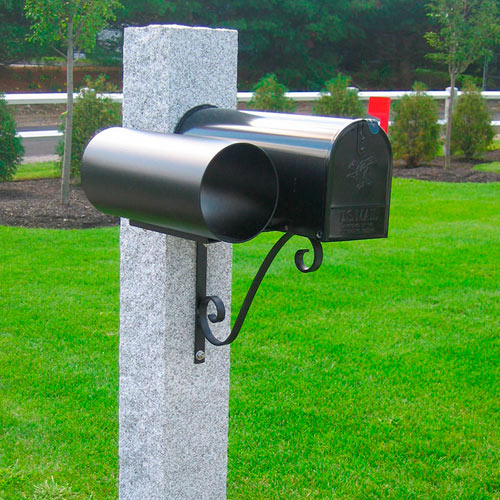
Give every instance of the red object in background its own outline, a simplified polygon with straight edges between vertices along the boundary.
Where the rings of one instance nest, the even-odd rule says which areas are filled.
[[[368,115],[375,117],[380,119],[380,127],[388,134],[388,129],[390,109],[390,98],[386,97],[370,97],[368,107]]]

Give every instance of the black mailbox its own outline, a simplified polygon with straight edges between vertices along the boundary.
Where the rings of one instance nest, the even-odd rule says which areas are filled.
[[[225,110],[207,106],[202,106],[187,113],[179,123],[176,132],[186,135],[247,142],[260,147],[269,155],[277,170],[279,181],[279,198],[276,211],[266,229],[293,233],[326,242],[333,241],[387,237],[392,171],[392,156],[390,144],[386,135],[376,121],[361,119],[348,119],[306,116],[264,112]]]
[[[264,230],[296,234],[324,242],[387,237],[392,168],[392,154],[388,138],[376,121],[228,110],[202,106],[187,113],[179,123],[175,134],[162,134],[115,127],[101,132],[87,146],[83,158],[82,185],[90,201],[102,212],[129,218],[133,224],[185,237],[237,243],[251,239]]]
[[[129,218],[133,225],[197,241],[196,320],[194,347],[194,363],[203,363],[205,359],[205,338],[215,345],[228,345],[237,337],[260,283],[279,251],[294,234],[309,237],[314,253],[312,265],[305,265],[306,248],[295,252],[295,263],[300,272],[314,272],[320,267],[323,257],[321,242],[387,237],[392,167],[392,154],[388,138],[375,121],[360,119],[345,119],[218,109],[210,106],[202,106],[189,111],[179,123],[175,134],[164,134],[119,128],[108,129],[95,136],[84,151],[82,173],[82,185],[91,203],[102,212]],[[264,230],[284,232],[265,258],[251,285],[229,336],[223,340],[215,338],[208,323],[224,321],[225,307],[219,297],[206,295],[207,243],[214,241],[237,243],[251,239]],[[215,307],[216,313],[207,313],[210,302]]]

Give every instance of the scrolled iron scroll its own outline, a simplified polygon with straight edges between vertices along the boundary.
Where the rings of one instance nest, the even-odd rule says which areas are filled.
[[[322,263],[323,257],[323,251],[321,243],[317,240],[309,239],[313,247],[314,255],[314,259],[312,264],[308,268],[304,263],[304,254],[310,251],[307,249],[302,249],[297,251],[295,255],[295,263],[298,270],[304,273],[309,273],[318,270]]]
[[[208,322],[217,323],[225,320],[225,308],[221,299],[217,296],[211,296],[201,297],[198,302],[198,317],[201,328],[206,339],[214,345],[218,346],[227,345],[233,342],[237,337],[242,327],[248,312],[259,287],[264,277],[276,256],[286,243],[290,240],[293,235],[287,232],[277,241],[268,254],[261,265],[248,291],[230,334],[223,341],[214,336]],[[314,255],[313,262],[309,267],[304,264],[304,255],[310,250],[306,249],[298,250],[295,255],[295,264],[298,270],[303,273],[309,273],[318,270],[322,263],[323,257],[323,251],[320,241],[309,238],[313,249]],[[208,307],[211,302],[215,307],[216,313],[207,314]]]

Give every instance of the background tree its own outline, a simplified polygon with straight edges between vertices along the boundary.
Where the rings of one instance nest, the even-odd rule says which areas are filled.
[[[191,8],[196,11],[196,5],[188,5],[193,3],[189,0],[182,2],[178,0],[167,1],[163,0],[121,0],[123,7],[117,13],[116,23],[119,25],[134,25],[141,26],[156,23],[176,22],[186,24],[188,14],[185,10]]]
[[[6,63],[23,60],[30,58],[40,56],[40,48],[29,43],[25,38],[29,32],[29,23],[24,15],[24,0],[0,0],[0,61]]]
[[[450,86],[452,90],[450,96],[450,111],[452,110],[457,76],[465,72],[472,63],[483,56],[499,38],[499,21],[497,0],[432,0],[428,6],[430,18],[439,25],[439,32],[428,32],[425,36],[430,45],[436,52],[429,55],[433,59],[447,64],[450,78]],[[450,152],[452,125],[452,112],[450,112],[446,125],[445,154],[445,167],[450,168]]]
[[[342,53],[338,47],[339,42],[351,40],[360,36],[357,17],[365,10],[372,8],[373,1],[359,0],[284,0],[277,1],[259,0],[209,0],[202,2],[198,0],[123,0],[124,8],[119,14],[117,22],[122,24],[173,23],[233,28],[239,30],[239,83],[244,88],[250,88],[264,74],[274,73],[290,89],[317,89],[335,70],[342,60]]]
[[[67,104],[61,189],[62,201],[65,205],[69,204],[69,192],[73,103],[73,93],[74,89],[73,78],[74,54],[75,50],[91,50],[95,45],[97,33],[103,29],[109,21],[115,18],[114,11],[121,6],[118,0],[26,0],[25,9],[27,17],[33,21],[31,28],[32,35],[30,39],[44,45],[50,45],[66,59],[67,69]]]
[[[117,19],[111,23],[119,29],[127,25],[146,25],[152,23],[175,23],[239,29],[239,83],[241,89],[250,89],[263,74],[274,72],[282,83],[293,90],[317,90],[330,76],[338,71],[352,75],[354,85],[361,88],[380,89],[408,88],[414,80],[425,81],[431,88],[441,88],[448,83],[449,73],[424,57],[429,50],[423,35],[431,29],[432,21],[427,15],[425,5],[431,0],[355,0],[348,2],[341,0],[286,0],[271,2],[267,0],[205,0],[121,0],[123,7],[117,11]],[[24,61],[51,54],[50,48],[27,43],[25,37],[29,29],[29,22],[24,15],[25,0],[0,0],[0,62]],[[103,42],[96,45],[95,49],[85,54],[96,61],[112,64],[120,59],[119,51]],[[493,77],[500,69],[500,58],[495,56],[490,60],[489,71]],[[466,71],[480,77],[484,61],[479,60]]]
[[[429,0],[378,0],[367,3],[364,9],[350,13],[347,19],[348,25],[356,25],[357,33],[340,42],[337,48],[343,56],[341,64],[344,71],[350,74],[356,73],[358,77],[354,80],[356,85],[369,85],[379,88],[410,88],[415,78],[415,69],[426,65],[425,56],[429,48],[422,35],[429,30],[430,23],[425,10],[425,6]]]

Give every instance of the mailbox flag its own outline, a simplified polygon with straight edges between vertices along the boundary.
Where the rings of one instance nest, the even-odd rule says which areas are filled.
[[[375,117],[380,119],[380,127],[388,134],[388,129],[390,109],[390,98],[386,97],[370,97],[368,107],[368,115]]]

